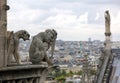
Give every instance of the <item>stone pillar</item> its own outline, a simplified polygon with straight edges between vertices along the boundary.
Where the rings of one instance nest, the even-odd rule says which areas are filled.
[[[105,45],[106,43],[105,49],[107,50],[108,48],[110,52],[111,50],[111,44],[110,35],[111,37],[110,25],[111,21],[109,11],[107,11],[109,10],[105,11],[105,39],[106,37]]]
[[[7,4],[7,0],[0,0],[0,67],[5,67],[7,64],[7,44],[5,43],[7,43],[6,39],[7,31],[7,12],[6,11],[10,8],[5,4]]]
[[[101,69],[100,68],[100,72],[98,78],[97,83],[107,83],[107,80],[109,72],[108,69],[109,71],[109,65],[110,67],[109,62],[112,54],[111,51],[111,42],[110,38],[111,34],[110,29],[110,19],[111,21],[110,16],[108,9],[106,12],[105,10],[105,35],[106,41],[105,39],[105,44],[104,51],[105,49],[104,56],[105,54],[104,59]]]
[[[90,69],[91,71],[90,65],[88,61],[88,55],[84,55],[84,61],[82,71],[83,71],[82,76],[82,78],[81,83],[91,83],[90,80],[91,76],[90,78]]]

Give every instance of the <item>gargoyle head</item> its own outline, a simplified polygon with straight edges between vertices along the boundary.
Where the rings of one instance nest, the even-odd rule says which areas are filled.
[[[17,33],[19,33],[21,39],[22,38],[24,41],[29,40],[30,34],[25,30],[21,30]]]

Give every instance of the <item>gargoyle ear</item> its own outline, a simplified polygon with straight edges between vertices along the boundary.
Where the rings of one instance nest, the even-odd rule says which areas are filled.
[[[55,35],[57,35],[57,32],[53,29],[52,29]]]

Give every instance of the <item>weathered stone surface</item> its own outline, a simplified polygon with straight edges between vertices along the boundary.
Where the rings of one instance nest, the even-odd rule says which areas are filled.
[[[8,46],[7,50],[8,54],[7,58],[8,60],[7,61],[9,65],[11,62],[11,58],[12,56],[10,55],[14,55],[15,61],[18,63],[16,64],[21,64],[21,62],[20,57],[18,52],[19,40],[21,39],[25,40],[23,41],[29,40],[30,34],[25,30],[20,30],[14,33],[13,31],[7,31],[7,46]]]
[[[105,34],[106,36],[110,36],[111,35],[110,28],[110,23],[111,21],[109,11],[107,11],[109,10],[105,11]]]
[[[7,1],[8,0],[0,0],[0,67],[7,66],[7,48],[6,41],[7,43],[6,38],[7,24],[7,11],[6,10],[10,8],[6,8],[9,6],[6,5]]]
[[[44,83],[45,80],[47,75],[48,75],[49,72],[51,72],[56,69],[60,69],[59,68],[58,66],[54,66],[48,67],[48,65],[22,65],[20,66],[16,66],[4,67],[0,69],[0,79],[1,83],[8,82],[21,83],[25,82],[26,83]]]
[[[110,16],[109,11],[105,11],[105,33],[106,39],[105,44],[104,51],[102,55],[103,55],[105,56],[101,56],[104,58],[101,66],[98,72],[97,81],[94,83],[108,83],[107,79],[108,81],[108,79],[111,66],[111,61],[113,61],[113,59],[111,49],[111,45],[110,34],[111,36],[110,27]]]
[[[52,61],[51,58],[52,60],[54,50],[56,38],[57,38],[57,32],[53,29],[48,29],[46,30],[44,31],[46,32],[41,32],[34,36],[30,46],[29,53],[30,61],[34,64],[44,64],[46,62],[50,65],[52,65]],[[47,53],[46,53],[51,46],[51,57],[48,57]]]

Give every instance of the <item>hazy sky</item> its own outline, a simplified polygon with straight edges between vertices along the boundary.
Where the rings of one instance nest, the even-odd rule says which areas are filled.
[[[56,39],[69,40],[88,40],[89,37],[91,37],[93,41],[94,40],[98,40],[96,39],[103,40],[105,39],[104,34],[105,30],[104,23],[104,12],[105,10],[109,10],[111,17],[111,24],[112,40],[120,40],[120,0],[8,0],[8,5],[10,6],[10,10],[8,12],[8,30],[12,30],[17,31],[23,29],[27,30],[32,36],[46,29],[50,28],[55,29],[58,33],[58,38]]]

